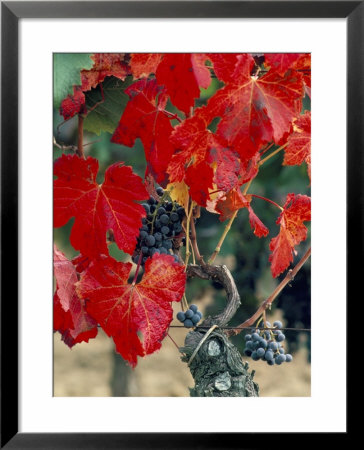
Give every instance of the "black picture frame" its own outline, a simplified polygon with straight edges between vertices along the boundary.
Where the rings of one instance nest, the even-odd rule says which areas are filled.
[[[18,316],[18,241],[18,138],[18,56],[19,52],[18,33],[18,23],[21,18],[256,18],[345,18],[347,22],[347,234],[347,302],[357,291],[363,264],[357,261],[363,254],[363,183],[364,163],[364,1],[185,1],[65,2],[50,2],[44,1],[32,2],[1,2],[1,204],[1,448],[12,449],[151,449],[195,448],[199,449],[258,448],[263,444],[260,437],[253,433],[199,433],[156,433],[18,433],[18,326],[15,320]],[[335,438],[337,443],[348,436],[349,427],[347,433],[340,433]],[[267,433],[263,441],[268,443],[271,438]],[[300,443],[306,439],[303,434]]]

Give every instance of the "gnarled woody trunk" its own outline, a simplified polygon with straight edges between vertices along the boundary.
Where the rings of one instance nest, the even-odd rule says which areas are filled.
[[[250,397],[259,395],[259,386],[253,381],[254,371],[249,374],[249,364],[243,362],[240,353],[228,339],[223,330],[218,328],[227,325],[240,305],[240,297],[231,273],[226,266],[199,265],[189,265],[187,271],[187,276],[218,281],[224,286],[227,294],[227,303],[223,312],[216,316],[206,318],[195,330],[187,334],[184,347],[179,348],[183,355],[182,360],[188,364],[195,383],[194,388],[190,389],[190,395],[201,397],[209,396],[224,397]],[[212,331],[210,328],[216,326]]]

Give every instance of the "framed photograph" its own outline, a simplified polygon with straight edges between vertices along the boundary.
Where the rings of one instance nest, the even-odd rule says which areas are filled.
[[[303,440],[311,433],[339,433],[344,439],[348,434],[346,344],[347,302],[357,285],[363,225],[363,74],[364,2],[186,1],[113,2],[2,2],[1,227],[2,282],[1,309],[1,446],[5,448],[207,448],[238,448],[254,446],[258,434],[302,433]],[[276,412],[256,423],[261,410]]]

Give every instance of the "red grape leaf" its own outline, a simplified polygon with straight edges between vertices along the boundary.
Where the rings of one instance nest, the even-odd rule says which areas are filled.
[[[236,211],[242,208],[248,208],[250,204],[251,200],[251,196],[247,195],[244,196],[239,189],[233,189],[217,202],[215,210],[220,214],[220,221],[224,221],[232,217],[235,212]]]
[[[74,86],[74,95],[68,95],[61,103],[60,109],[60,113],[63,117],[66,120],[74,116],[75,114],[82,113],[82,114],[86,112],[85,101],[85,96],[80,86]]]
[[[305,113],[298,118],[294,123],[293,128],[293,133],[287,138],[288,145],[285,149],[285,154],[283,162],[283,165],[300,165],[305,161],[308,165],[310,177],[311,147],[311,111],[305,111]]]
[[[77,296],[75,285],[78,281],[77,272],[72,262],[68,260],[64,254],[58,250],[54,244],[54,275],[56,279],[57,287],[54,296],[53,326],[55,331],[59,331],[62,335],[62,339],[70,348],[76,344],[84,341],[86,342],[97,335],[97,322],[85,311],[85,301]]]
[[[125,55],[122,53],[96,53],[91,56],[94,62],[93,67],[89,70],[81,70],[82,91],[87,91],[93,89],[108,76],[113,76],[124,81],[130,70],[124,60]]]
[[[255,214],[252,208],[249,203],[248,209],[249,215],[249,221],[255,235],[260,238],[261,237],[265,237],[269,234],[269,230],[268,229]]]
[[[133,53],[131,55],[130,66],[133,77],[136,79],[144,77],[148,77],[152,73],[156,74],[156,70],[162,58],[163,54],[155,53]]]
[[[265,61],[265,65],[269,67],[283,77],[288,70],[293,68],[294,65],[300,57],[302,55],[298,53],[264,53]]]
[[[171,183],[179,183],[183,181],[190,187],[190,197],[201,206],[205,207],[208,200],[214,183],[219,190],[228,191],[234,188],[239,183],[240,161],[236,153],[225,146],[223,139],[219,138],[206,128],[206,123],[203,117],[200,117],[199,113],[202,109],[196,109],[194,116],[185,120],[177,126],[171,136],[171,140],[175,146],[176,150],[168,167],[169,178]]]
[[[111,139],[112,142],[131,147],[135,144],[136,138],[140,138],[143,144],[145,155],[148,165],[147,171],[150,171],[155,178],[157,182],[161,183],[166,177],[166,171],[168,163],[173,153],[174,148],[170,140],[170,136],[173,129],[168,116],[164,111],[166,105],[167,99],[164,89],[157,85],[156,80],[149,80],[143,79],[134,83],[124,91],[130,98],[124,111],[119,123]]]
[[[218,79],[226,83],[234,81],[236,77],[241,75],[240,69],[237,67],[239,62],[238,58],[239,54],[233,53],[221,53],[217,54],[208,54],[209,59],[213,64],[213,69]]]
[[[303,83],[301,74],[295,71],[289,71],[282,77],[274,71],[270,71],[261,77],[251,76],[251,72],[254,65],[254,59],[250,54],[238,55],[238,64],[234,70],[239,74],[215,94],[202,109],[201,115],[205,116],[205,120],[208,124],[216,117],[221,117],[216,133],[224,138],[229,146],[238,152],[242,160],[252,158],[262,145],[273,140],[277,144],[281,144],[291,129],[293,120],[299,115],[301,108],[301,101],[304,94]]]
[[[276,277],[286,269],[293,260],[293,255],[295,251],[294,247],[307,238],[307,229],[303,222],[311,220],[311,201],[310,197],[303,195],[288,194],[284,207],[276,223],[280,225],[280,233],[270,241],[270,249],[272,253],[269,258],[271,262],[271,269],[273,277]]]
[[[232,190],[222,198],[218,200],[215,209],[220,215],[220,221],[224,221],[232,217],[235,212],[240,209],[244,208],[248,208],[249,218],[249,222],[252,229],[254,233],[257,237],[264,237],[268,235],[269,231],[268,229],[255,214],[251,206],[251,202],[252,198],[251,195],[243,195],[238,188]]]
[[[235,152],[221,143],[217,137],[211,134],[209,142],[209,149],[208,162],[215,166],[216,166],[214,181],[218,189],[227,192],[239,185],[240,183],[239,177],[240,173],[240,160]]]
[[[165,54],[156,71],[156,77],[159,85],[164,85],[172,103],[179,109],[188,115],[194,104],[195,99],[200,97],[200,87],[207,89],[211,81],[211,76],[209,68],[205,65],[205,61],[209,58],[204,54],[189,54]]]
[[[199,205],[205,207],[206,203],[209,198],[209,191],[213,189],[213,179],[214,173],[212,168],[207,162],[203,161],[199,163],[191,165],[186,169],[185,182],[189,187],[189,194],[192,200],[193,200]]]
[[[303,75],[303,79],[306,86],[310,91],[311,85],[311,55],[310,53],[306,53],[304,54],[300,54],[300,58],[294,63],[294,69],[301,72]]]
[[[87,299],[87,309],[98,321],[106,333],[113,338],[118,352],[134,367],[137,363],[137,356],[144,356],[158,350],[161,346],[161,342],[166,335],[168,327],[172,319],[173,313],[171,305],[171,301],[180,301],[185,289],[186,276],[183,265],[176,263],[171,255],[155,255],[145,262],[145,272],[142,279],[139,283],[128,284],[128,278],[133,264],[118,262],[109,257],[101,262],[95,260],[82,275],[77,287],[77,291],[82,298]]]
[[[82,159],[75,155],[63,155],[54,163],[54,174],[58,177],[54,182],[54,226],[59,227],[64,225],[71,217],[75,217],[70,239],[72,245],[85,256],[96,257],[101,254],[107,254],[106,234],[109,229],[113,231],[114,239],[119,248],[132,255],[135,246],[139,230],[142,225],[141,220],[146,214],[144,208],[135,201],[147,199],[149,195],[143,185],[141,178],[133,173],[131,167],[118,163],[109,166],[105,172],[105,181],[100,185],[96,183],[98,164],[97,160],[93,158]]]

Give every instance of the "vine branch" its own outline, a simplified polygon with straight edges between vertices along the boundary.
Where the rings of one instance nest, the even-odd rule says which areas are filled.
[[[239,334],[243,329],[251,326],[266,310],[270,306],[274,300],[287,284],[292,281],[298,272],[310,256],[311,254],[311,248],[309,248],[294,268],[295,269],[290,270],[285,277],[274,290],[270,296],[263,302],[255,313],[248,319],[246,321],[230,330],[226,331],[227,335],[231,336]]]

